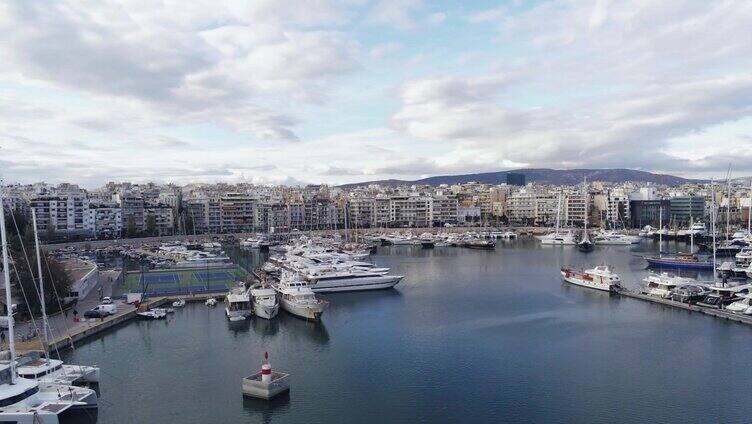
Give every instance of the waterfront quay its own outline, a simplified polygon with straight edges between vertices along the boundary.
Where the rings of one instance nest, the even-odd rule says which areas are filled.
[[[747,325],[752,325],[752,316],[737,314],[721,309],[703,307],[693,304],[674,301],[670,299],[659,298],[654,296],[650,296],[633,290],[625,289],[613,292],[619,295],[660,305],[698,313],[725,320]]]

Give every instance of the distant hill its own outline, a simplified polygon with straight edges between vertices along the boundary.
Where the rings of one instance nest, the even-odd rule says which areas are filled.
[[[457,175],[437,176],[411,181],[394,179],[347,184],[341,186],[345,188],[373,184],[393,186],[414,184],[423,185],[457,184],[471,182],[494,184],[506,183],[506,173],[515,173],[524,174],[527,182],[535,182],[544,184],[567,185],[575,185],[581,183],[586,176],[589,181],[598,181],[618,183],[630,181],[635,182],[651,183],[672,186],[701,181],[663,174],[656,174],[643,171],[627,169],[576,169],[562,170],[542,168],[538,169],[524,169],[484,173]]]

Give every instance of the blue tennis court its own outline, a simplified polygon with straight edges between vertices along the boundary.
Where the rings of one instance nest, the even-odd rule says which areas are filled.
[[[210,271],[206,272],[194,272],[194,275],[197,281],[204,283],[229,282],[234,281],[235,277],[233,273],[226,271]]]
[[[158,275],[154,275],[144,274],[142,278],[143,283],[148,284],[174,284],[179,283],[179,276],[175,274]]]

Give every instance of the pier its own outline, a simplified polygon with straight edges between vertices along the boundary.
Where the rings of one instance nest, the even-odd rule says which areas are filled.
[[[627,289],[623,289],[613,292],[620,295],[631,298],[637,299],[662,305],[686,310],[690,312],[696,312],[715,317],[748,325],[752,325],[752,316],[732,313],[724,310],[704,307],[651,296]]]

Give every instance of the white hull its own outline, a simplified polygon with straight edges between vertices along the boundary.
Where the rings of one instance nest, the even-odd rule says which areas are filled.
[[[279,306],[278,304],[273,306],[258,304],[257,302],[254,306],[254,314],[258,317],[265,319],[272,319],[278,314]]]
[[[251,316],[252,312],[251,310],[235,310],[231,311],[227,308],[225,308],[226,315],[229,320],[234,321],[244,319],[247,317]]]
[[[571,277],[564,277],[564,280],[569,283],[572,284],[593,289],[609,292],[611,291],[610,286],[580,279],[573,276]]]
[[[287,312],[293,315],[309,320],[319,320],[323,312],[324,308],[323,306],[315,306],[308,304],[303,304],[303,305],[288,301],[283,298],[280,302],[280,306]]]
[[[544,245],[575,245],[576,243],[574,239],[541,239],[541,244]]]
[[[402,280],[403,276],[388,276],[384,275],[380,276],[364,277],[348,279],[324,280],[315,281],[312,290],[316,293],[342,292],[351,291],[361,291],[387,289],[394,287]]]

